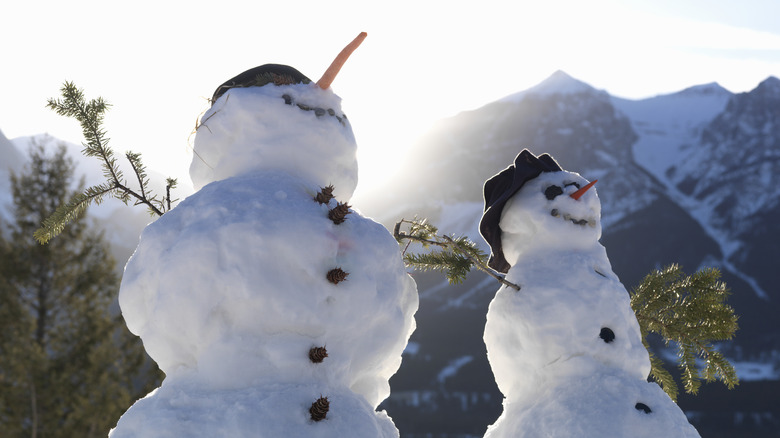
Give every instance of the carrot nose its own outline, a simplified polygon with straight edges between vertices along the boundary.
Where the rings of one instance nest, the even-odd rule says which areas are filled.
[[[352,53],[363,41],[367,37],[367,32],[362,32],[340,52],[317,83],[318,86],[323,89],[328,89],[343,65]]]
[[[570,195],[570,197],[578,201],[580,197],[587,191],[592,187],[593,187],[598,180],[594,180]]]

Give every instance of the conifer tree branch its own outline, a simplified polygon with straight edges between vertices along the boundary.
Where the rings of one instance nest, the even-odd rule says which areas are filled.
[[[649,333],[658,333],[667,344],[674,342],[677,346],[678,365],[686,392],[696,394],[703,380],[708,381],[721,380],[730,389],[739,383],[735,370],[725,357],[716,348],[711,342],[731,339],[738,328],[737,317],[731,307],[724,303],[729,292],[727,286],[719,281],[720,273],[717,269],[705,268],[687,277],[677,265],[672,265],[661,270],[652,272],[631,293],[631,304],[639,323],[644,343]],[[653,359],[651,373],[671,398],[676,399],[676,385],[670,384],[671,380],[663,376],[669,373],[663,369],[661,361]],[[702,371],[697,366],[697,357],[701,358],[705,365]]]
[[[34,237],[40,244],[45,244],[58,235],[63,231],[66,224],[74,220],[80,216],[92,202],[99,204],[102,202],[103,196],[112,192],[116,188],[105,184],[88,188],[82,193],[73,196],[70,201],[56,209],[54,213],[43,221],[42,226],[34,232]]]
[[[160,200],[148,190],[149,181],[139,153],[127,152],[125,156],[137,178],[139,189],[135,190],[130,187],[117,164],[113,151],[109,146],[109,140],[103,127],[104,114],[110,105],[99,97],[86,102],[83,91],[79,89],[71,82],[65,82],[61,89],[62,99],[48,99],[47,106],[59,114],[76,119],[80,123],[85,140],[82,153],[86,156],[98,158],[101,162],[106,182],[91,189],[100,188],[99,195],[94,191],[87,190],[83,196],[60,207],[35,233],[35,238],[43,244],[59,234],[68,223],[84,212],[89,204],[93,202],[99,203],[107,192],[126,204],[132,199],[136,199],[135,205],[145,204],[152,215],[162,216],[164,212],[171,209],[170,189],[176,186],[176,179],[167,178],[166,197]]]
[[[131,167],[135,174],[141,191],[140,195],[142,198],[146,198],[146,186],[147,184],[145,170],[142,164],[141,164],[139,155],[129,151],[126,153],[126,157],[130,163]]]
[[[455,241],[450,237],[445,235],[440,237],[448,242],[453,247],[457,248],[459,253],[465,257],[478,269],[484,272],[495,279],[500,283],[519,291],[521,287],[508,281],[502,276],[498,275],[494,270],[488,267],[484,260],[480,259],[477,254],[473,253],[471,247],[463,247],[461,243]]]
[[[462,282],[472,266],[486,273],[504,285],[520,291],[520,286],[508,281],[503,277],[487,266],[487,255],[482,252],[475,243],[464,237],[455,238],[448,236],[437,235],[439,229],[428,223],[426,219],[418,219],[412,220],[401,219],[394,227],[394,236],[400,245],[406,243],[402,254],[407,265],[424,270],[436,270],[444,272],[450,283],[458,284]],[[407,254],[409,246],[413,241],[422,244],[424,248],[435,246],[442,249],[439,251],[427,254]],[[408,232],[402,232],[401,227],[405,224],[409,226]]]

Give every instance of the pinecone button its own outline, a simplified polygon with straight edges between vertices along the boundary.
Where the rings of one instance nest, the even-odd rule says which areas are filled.
[[[345,281],[349,273],[344,271],[340,268],[336,268],[329,271],[326,275],[327,280],[332,283],[337,284],[342,281]]]
[[[326,357],[328,357],[327,349],[323,346],[324,347],[312,347],[309,351],[309,358],[311,362],[316,363],[322,363]]]
[[[330,209],[328,214],[328,218],[333,221],[334,224],[340,224],[344,222],[346,217],[350,212],[350,207],[347,203],[343,203],[339,202],[335,208]]]
[[[316,194],[315,199],[319,204],[327,204],[330,200],[334,198],[333,193],[334,187],[333,185],[329,185],[319,190],[321,191]]]
[[[329,410],[329,401],[327,397],[322,397],[322,396],[314,402],[311,406],[309,410],[310,415],[312,420],[317,422],[325,419]]]

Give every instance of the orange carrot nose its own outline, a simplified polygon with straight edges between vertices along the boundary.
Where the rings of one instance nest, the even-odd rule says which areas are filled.
[[[352,53],[363,41],[367,37],[367,32],[362,32],[340,52],[320,79],[317,81],[317,85],[324,90],[329,88],[341,68]]]
[[[570,195],[570,197],[578,201],[580,197],[588,190],[595,185],[595,183],[599,180],[594,180]]]

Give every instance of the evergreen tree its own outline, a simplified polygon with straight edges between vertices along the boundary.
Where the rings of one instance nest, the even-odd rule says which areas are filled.
[[[29,165],[21,175],[11,175],[15,223],[9,224],[10,235],[7,240],[0,239],[0,330],[0,429],[3,437],[105,437],[121,415],[134,401],[157,383],[153,377],[145,387],[134,390],[133,379],[139,375],[146,359],[140,342],[126,330],[120,315],[109,310],[119,289],[115,263],[101,234],[92,230],[84,216],[76,217],[60,238],[41,246],[33,237],[33,233],[54,210],[75,195],[72,191],[74,167],[62,144],[52,156],[47,156],[43,145],[38,142],[31,147]]]

